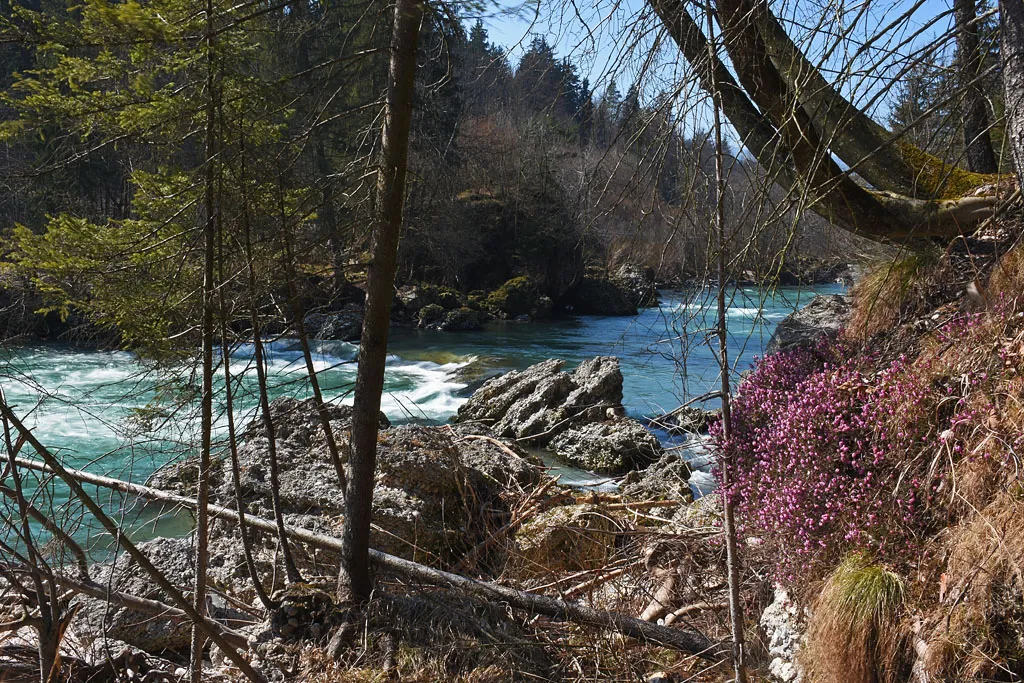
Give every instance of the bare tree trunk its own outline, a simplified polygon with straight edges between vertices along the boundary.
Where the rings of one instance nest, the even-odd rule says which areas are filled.
[[[963,131],[966,161],[970,171],[981,173],[995,173],[999,170],[990,135],[990,124],[985,94],[979,81],[983,66],[983,55],[980,46],[976,0],[954,0],[957,34],[957,61],[962,94]]]
[[[710,88],[712,70],[721,106],[746,145],[772,177],[790,190],[799,192],[811,209],[839,227],[874,240],[906,242],[929,237],[950,238],[972,230],[974,225],[991,215],[998,201],[996,197],[967,197],[955,199],[927,200],[884,192],[876,192],[860,186],[838,167],[817,130],[828,130],[828,126],[810,113],[800,101],[799,95],[769,57],[770,51],[757,28],[748,0],[716,0],[718,17],[722,18],[726,49],[734,67],[736,80],[716,58],[708,65],[705,37],[680,0],[648,0],[690,63],[701,75],[702,88]],[[925,155],[926,163],[940,177],[968,173]]]
[[[717,246],[717,318],[716,322],[721,383],[720,395],[723,432],[723,437],[728,440],[732,427],[730,404],[731,393],[727,319],[726,288],[729,274],[727,270],[725,225],[725,197],[726,181],[723,165],[723,149],[720,92],[712,70],[712,96],[715,100],[713,108],[713,131],[715,146],[715,231]],[[724,513],[724,528],[732,642],[732,661],[736,683],[747,683],[743,610],[740,595],[739,563],[734,508],[728,493],[729,463],[725,462],[720,465],[723,475],[721,499]],[[708,48],[711,64],[717,59],[714,37],[714,20],[712,8],[708,3],[707,10],[708,35],[711,39]]]
[[[1016,167],[1019,183],[1024,187],[1024,4],[1019,0],[1000,0],[1001,49],[1006,117],[1006,134]]]
[[[264,588],[255,563],[252,551],[252,542],[245,522],[245,506],[242,496],[240,477],[240,464],[238,455],[236,426],[234,416],[234,398],[230,365],[230,355],[231,349],[228,338],[227,310],[223,285],[219,289],[219,313],[222,360],[225,386],[225,407],[228,429],[228,443],[235,502],[238,515],[238,529],[242,545],[245,564],[256,594],[261,603],[269,611],[276,607]],[[219,278],[222,284],[225,280],[224,263],[223,230],[218,230],[219,270]],[[220,222],[220,214],[218,214],[218,225]]]
[[[767,0],[741,0],[744,12],[756,26],[759,36],[767,48],[767,52],[779,74],[809,113],[821,138],[848,164],[876,188],[913,196],[921,192],[919,173],[911,166],[900,152],[900,145],[893,143],[891,134],[846,98],[822,76],[820,71],[801,53],[767,5]]]
[[[288,583],[294,583],[303,581],[295,563],[284,528],[283,510],[280,495],[279,465],[277,453],[276,432],[270,408],[268,384],[266,374],[265,348],[262,340],[258,312],[253,300],[252,307],[252,330],[254,346],[254,361],[256,366],[260,407],[266,436],[268,440],[268,453],[271,494],[271,499],[275,520],[278,526],[278,537]]]
[[[216,125],[215,66],[213,35],[213,1],[206,0],[206,35],[205,43],[207,66],[206,89],[206,123],[204,189],[204,222],[203,235],[204,265],[202,291],[202,315],[201,324],[202,348],[201,439],[196,500],[201,504],[196,516],[196,549],[193,599],[196,612],[201,616],[206,617],[206,577],[208,557],[209,518],[205,508],[209,498],[212,437],[214,308],[215,284],[215,242],[216,212],[215,201]],[[203,675],[202,660],[206,635],[198,622],[193,625],[191,637],[191,679],[193,683],[201,683]]]
[[[422,0],[396,0],[385,118],[382,136],[382,148],[376,195],[376,217],[373,228],[371,250],[372,260],[368,268],[366,301],[354,398],[350,462],[352,475],[347,493],[343,540],[341,583],[351,598],[360,601],[368,599],[371,589],[368,552],[378,430],[378,417],[383,386],[391,308],[393,300],[399,233],[402,223],[419,29],[424,10]]]
[[[53,573],[48,563],[40,553],[31,534],[30,517],[31,505],[25,495],[16,461],[17,452],[21,446],[13,444],[9,421],[6,414],[2,416],[4,444],[8,457],[8,471],[13,484],[13,491],[21,524],[20,530],[16,531],[16,538],[20,536],[27,561],[24,570],[31,580],[36,604],[40,616],[33,621],[37,635],[37,649],[40,667],[40,682],[46,683],[60,679],[60,662],[59,649],[61,622],[59,594],[55,587]],[[0,387],[0,404],[6,407],[6,397]]]
[[[343,496],[346,495],[348,484],[336,439],[330,422],[329,409],[323,398],[312,355],[309,339],[305,325],[305,311],[296,289],[297,276],[293,254],[290,227],[285,220],[283,202],[280,208],[284,243],[285,268],[287,273],[287,289],[297,334],[303,354],[314,402],[325,437],[329,453]]]

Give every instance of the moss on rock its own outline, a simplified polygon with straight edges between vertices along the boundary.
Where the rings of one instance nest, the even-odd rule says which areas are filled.
[[[484,308],[500,317],[513,318],[523,315],[529,315],[537,309],[541,294],[538,286],[529,276],[520,276],[509,280],[488,295],[484,301]]]

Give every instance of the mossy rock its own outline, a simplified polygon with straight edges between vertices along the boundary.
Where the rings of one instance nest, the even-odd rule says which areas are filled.
[[[638,315],[638,309],[630,293],[617,283],[603,277],[595,277],[587,276],[580,281],[567,296],[566,302],[573,313],[580,315],[633,316]]]
[[[455,310],[461,308],[463,305],[463,300],[458,293],[452,290],[444,289],[439,289],[438,296],[438,303],[446,310]]]
[[[448,311],[440,325],[440,329],[444,331],[474,331],[483,329],[484,325],[489,319],[490,316],[484,312],[471,309],[467,307],[462,307],[457,309]]]
[[[529,276],[521,276],[509,280],[488,295],[484,302],[484,308],[501,317],[510,318],[531,314],[537,308],[541,294],[538,286]]]
[[[538,514],[522,526],[515,534],[517,553],[515,561],[521,571],[528,575],[591,570],[606,565],[613,554],[617,534],[621,529],[605,510],[590,504],[576,504],[556,507]]]
[[[443,319],[445,314],[445,309],[439,304],[431,304],[423,306],[418,312],[419,327],[427,327]]]

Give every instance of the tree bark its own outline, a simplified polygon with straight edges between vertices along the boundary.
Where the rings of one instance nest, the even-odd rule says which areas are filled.
[[[751,152],[772,178],[784,185],[791,185],[795,182],[790,155],[779,144],[778,132],[764,117],[725,65],[709,48],[704,34],[683,6],[678,0],[650,0],[651,5],[688,62],[695,68],[702,87],[710,93],[717,89],[719,93],[718,100],[725,114],[733,124],[740,136],[742,142]]]
[[[1024,188],[1024,4],[1019,0],[1000,0],[1001,51],[1006,117],[1006,134],[1016,167],[1019,185]]]
[[[346,514],[343,533],[341,588],[350,598],[360,602],[369,598],[371,587],[369,564],[369,541],[378,431],[378,416],[383,388],[388,336],[393,299],[399,235],[403,214],[410,130],[412,117],[417,48],[420,24],[424,10],[422,0],[396,0],[381,157],[376,189],[376,213],[371,240],[372,260],[368,268],[367,291],[354,398],[350,461],[351,477],[346,497]]]
[[[204,506],[209,499],[213,412],[213,364],[215,273],[215,232],[216,222],[215,185],[217,156],[216,117],[217,112],[213,6],[212,0],[206,0],[206,96],[204,198],[202,311],[201,326],[202,363],[201,392],[201,437],[197,489],[197,498],[202,508],[197,515],[196,542],[196,560],[193,593],[195,611],[203,618],[206,614],[206,577],[208,558],[208,517]],[[190,678],[193,683],[202,683],[202,656],[206,635],[200,623],[193,624],[191,640]]]
[[[768,57],[769,48],[761,38],[745,0],[718,0],[718,17],[724,17],[725,43],[739,82],[716,59],[708,70],[707,40],[679,0],[648,0],[689,62],[697,70],[702,87],[709,89],[712,83],[721,90],[720,106],[748,147],[772,178],[787,190],[799,192],[808,207],[837,226],[875,241],[908,243],[929,237],[950,238],[972,231],[976,224],[993,213],[996,202],[991,197],[927,200],[883,192],[872,192],[856,183],[836,165],[817,131],[823,125],[813,119]],[[945,178],[953,173],[968,174],[960,168],[948,167],[926,154],[922,162],[935,177]]]
[[[794,44],[781,24],[767,6],[767,0],[742,0],[739,5],[754,24],[778,73],[794,93],[811,118],[819,135],[837,155],[874,187],[915,197],[919,190],[917,173],[900,152],[900,147],[894,144],[890,133],[838,92]]]
[[[979,173],[997,173],[999,169],[991,140],[987,101],[979,79],[983,66],[983,56],[980,44],[976,0],[954,0],[957,34],[957,58],[958,74],[961,84],[964,147],[968,170]]]

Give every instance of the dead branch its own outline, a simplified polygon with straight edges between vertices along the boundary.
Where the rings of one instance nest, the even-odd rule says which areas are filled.
[[[486,601],[503,603],[518,609],[583,625],[612,630],[627,636],[698,656],[709,661],[718,661],[729,652],[728,645],[713,641],[701,634],[683,631],[645,622],[632,617],[488,582],[484,582],[429,567],[376,550],[370,549],[370,560],[379,567],[413,580],[458,591]],[[61,468],[61,475],[74,480],[192,509],[198,505],[194,499],[145,486],[86,472]],[[340,552],[342,540],[298,527],[286,527],[285,531],[290,538],[321,549]],[[211,503],[207,508],[212,517],[237,521],[237,511]],[[279,529],[273,521],[253,516],[246,516],[249,526],[273,533]],[[49,464],[20,458],[16,461],[19,466],[39,471],[51,471]]]

